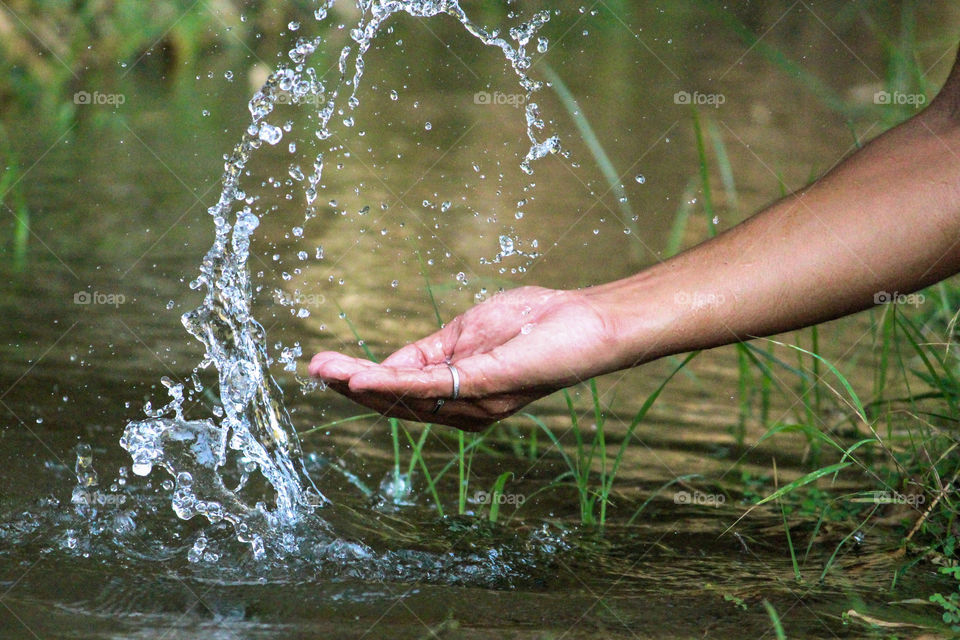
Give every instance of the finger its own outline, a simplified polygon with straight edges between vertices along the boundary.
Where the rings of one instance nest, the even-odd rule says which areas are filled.
[[[348,381],[350,377],[358,372],[375,365],[369,361],[351,357],[335,352],[320,352],[313,357],[308,368],[310,375],[328,381]]]
[[[412,343],[403,347],[383,360],[381,364],[392,367],[403,368],[420,368],[430,363],[430,358],[421,348],[418,343]]]
[[[449,398],[453,396],[454,378],[449,366],[445,363],[420,367],[402,367],[372,366],[358,370],[350,377],[349,386],[355,392],[376,392],[416,398]],[[493,394],[518,390],[518,380],[525,380],[531,376],[529,371],[509,365],[508,355],[498,355],[499,349],[450,363],[458,370],[459,384],[458,398],[480,398]]]
[[[446,365],[432,365],[422,368],[402,368],[379,366],[356,371],[349,379],[349,386],[352,392],[364,392],[387,393],[397,396],[410,396],[414,398],[447,398],[453,396],[453,374]]]
[[[461,317],[458,316],[442,329],[402,348],[384,360],[381,364],[388,366],[400,368],[419,368],[433,364],[439,364],[450,360],[454,353],[461,326]]]

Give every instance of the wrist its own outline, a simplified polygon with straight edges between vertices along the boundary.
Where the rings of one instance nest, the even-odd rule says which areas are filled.
[[[689,346],[690,324],[698,315],[692,305],[684,305],[685,298],[700,302],[712,299],[703,291],[680,292],[676,284],[676,278],[669,262],[651,268],[624,279],[585,289],[581,292],[601,317],[607,332],[607,340],[612,346],[610,368],[614,370],[635,366],[694,348]]]

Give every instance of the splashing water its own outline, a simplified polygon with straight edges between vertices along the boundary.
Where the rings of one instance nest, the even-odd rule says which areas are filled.
[[[456,0],[355,0],[362,17],[350,33],[353,44],[342,47],[339,58],[339,79],[328,88],[307,60],[323,43],[323,37],[298,37],[286,63],[275,70],[248,103],[251,120],[239,143],[226,159],[220,198],[208,211],[214,221],[215,239],[190,287],[206,291],[202,305],[182,315],[185,329],[205,346],[205,356],[194,370],[187,394],[192,398],[204,391],[198,374],[212,365],[218,373],[220,407],[215,407],[213,417],[196,420],[184,416],[184,385],[163,377],[171,401],[157,409],[145,406],[146,419],[128,423],[120,443],[133,456],[132,472],[145,477],[157,465],[174,477],[173,509],[184,520],[201,514],[212,523],[227,521],[235,527],[238,539],[249,544],[256,557],[263,557],[269,548],[281,554],[295,549],[293,536],[283,533],[317,508],[330,504],[307,475],[297,434],[282,401],[282,391],[269,372],[265,330],[251,313],[253,285],[247,264],[251,239],[260,222],[239,182],[252,155],[265,143],[276,146],[288,130],[266,121],[277,104],[318,105],[315,136],[321,141],[331,137],[330,123],[335,113],[345,113],[340,94],[344,87],[352,87],[345,106],[350,112],[359,105],[358,91],[364,72],[364,57],[384,23],[396,13],[422,18],[450,15],[484,45],[501,49],[526,94],[526,127],[531,146],[519,166],[526,174],[533,174],[532,162],[560,150],[558,137],[537,138],[544,124],[531,97],[543,84],[528,77],[531,60],[526,47],[532,42],[542,53],[546,41],[536,35],[551,16],[546,10],[508,31],[510,41],[473,23]],[[308,174],[297,165],[290,173],[299,181],[305,180],[306,218],[312,217],[324,166],[324,153],[318,153]],[[317,21],[325,20],[335,0],[324,0],[316,10]],[[344,126],[354,126],[353,117],[343,117]],[[194,555],[206,553],[202,547]]]

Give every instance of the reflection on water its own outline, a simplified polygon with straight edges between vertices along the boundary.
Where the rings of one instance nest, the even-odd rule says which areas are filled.
[[[117,445],[121,426],[167,393],[159,377],[185,383],[201,354],[177,320],[202,299],[186,289],[208,244],[220,154],[234,143],[249,94],[242,78],[255,61],[212,57],[198,80],[161,88],[133,74],[125,80],[123,118],[96,129],[87,110],[74,131],[44,155],[54,140],[17,135],[22,157],[38,159],[25,187],[35,218],[27,272],[4,273],[2,386],[3,428],[0,432],[0,609],[5,628],[32,629],[41,637],[85,633],[90,637],[174,637],[383,636],[468,635],[506,629],[518,637],[568,636],[760,636],[770,629],[760,601],[768,598],[801,636],[852,633],[839,618],[846,608],[890,602],[891,541],[875,530],[847,548],[823,585],[815,578],[850,526],[829,523],[818,532],[799,587],[794,578],[779,512],[759,509],[724,535],[743,510],[741,473],[769,477],[774,456],[782,479],[803,473],[804,445],[798,440],[769,441],[749,451],[738,467],[729,429],[738,422],[736,358],[727,350],[704,355],[666,390],[624,461],[612,510],[618,519],[602,536],[578,527],[577,495],[560,489],[536,493],[565,470],[559,456],[540,441],[536,463],[496,433],[472,461],[469,492],[488,491],[500,473],[514,471],[509,490],[529,497],[519,511],[504,506],[505,525],[486,525],[484,518],[437,518],[419,475],[413,505],[394,510],[365,497],[358,485],[375,490],[393,466],[388,424],[373,418],[339,425],[303,438],[309,474],[335,505],[302,525],[300,554],[255,563],[227,525],[177,520],[169,506],[176,484],[156,472],[145,481],[132,476],[129,457]],[[778,173],[793,188],[849,151],[850,139],[844,120],[745,47],[707,12],[646,7],[615,8],[641,39],[632,38],[616,20],[565,9],[542,30],[552,43],[546,58],[576,96],[617,169],[638,222],[634,233],[560,102],[549,90],[539,92],[540,114],[571,156],[540,159],[533,180],[517,168],[529,148],[522,109],[492,93],[514,82],[500,52],[481,47],[454,22],[396,21],[394,34],[372,42],[353,131],[333,133],[343,168],[323,174],[326,191],[300,240],[290,230],[303,222],[302,200],[290,206],[284,185],[264,184],[262,223],[251,240],[253,274],[265,287],[253,293],[251,310],[275,341],[313,351],[330,348],[361,352],[340,307],[378,356],[436,326],[423,282],[426,275],[445,319],[499,288],[529,283],[572,287],[622,276],[660,258],[679,208],[691,206],[684,246],[707,235],[696,188],[687,189],[698,172],[687,108],[673,102],[676,91],[723,91],[725,104],[702,113],[727,144],[736,183],[736,202],[717,185],[721,228],[778,195]],[[807,13],[789,13],[768,38],[797,57],[838,91],[872,86],[880,56],[854,25],[841,33],[858,53],[849,59]],[[302,395],[279,361],[271,369],[285,391],[292,422],[300,431],[357,414],[358,409],[329,394]],[[823,328],[822,345],[856,381],[869,381],[868,316]],[[626,420],[673,365],[661,363],[599,382],[613,413]],[[696,472],[683,491],[726,495],[724,505],[677,504],[675,486],[655,496],[630,528],[621,524],[666,482]],[[252,186],[290,172],[287,138],[264,151],[247,179]],[[424,459],[433,470],[445,465],[457,443],[447,432],[431,435]],[[551,398],[533,408],[559,435],[566,430],[562,402]],[[898,583],[904,594],[930,593],[929,576],[909,570]],[[74,303],[79,291],[125,297],[117,304]],[[442,479],[438,491],[456,512],[456,473]],[[933,13],[921,16],[932,39],[953,22]],[[502,236],[540,258],[502,257]],[[303,319],[278,302],[277,290],[311,312]],[[184,409],[210,412],[216,400],[198,394]],[[21,115],[7,130],[24,133],[44,125]],[[77,465],[77,442],[92,444],[92,463]],[[869,138],[873,117],[855,117],[854,129]],[[775,396],[773,410],[790,416],[792,398]],[[528,444],[534,429],[520,417],[512,424]],[[907,604],[884,609],[884,618],[910,617]],[[791,532],[804,543],[814,534],[812,522]],[[775,20],[754,9],[760,33]],[[200,371],[202,386],[217,387],[214,376]],[[312,125],[292,109],[293,127]],[[590,397],[579,389],[575,398],[586,411]],[[618,420],[609,420],[611,442],[618,438]],[[946,72],[942,62],[929,73],[936,81]],[[392,54],[401,39],[407,59]],[[753,420],[747,442],[762,432]],[[942,52],[923,50],[932,65]]]

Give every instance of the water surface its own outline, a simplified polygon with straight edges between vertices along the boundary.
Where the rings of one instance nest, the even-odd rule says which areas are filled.
[[[622,637],[761,636],[771,631],[761,600],[772,601],[789,632],[813,638],[863,634],[840,617],[848,608],[908,620],[918,610],[886,603],[929,594],[939,585],[921,564],[890,587],[897,541],[876,527],[847,547],[823,585],[815,579],[851,524],[830,524],[820,533],[804,565],[805,584],[796,584],[778,510],[758,510],[726,532],[744,511],[742,473],[770,477],[774,456],[782,479],[804,473],[804,443],[789,438],[737,452],[730,431],[740,418],[735,355],[731,349],[703,355],[671,383],[628,451],[608,530],[581,529],[575,492],[561,489],[537,492],[565,469],[541,436],[536,459],[522,458],[496,433],[472,461],[469,491],[488,490],[500,472],[515,472],[508,491],[532,498],[495,527],[478,518],[439,517],[423,487],[401,508],[368,497],[338,469],[347,469],[374,491],[393,466],[388,424],[372,417],[303,437],[310,475],[334,505],[322,517],[339,535],[305,529],[301,554],[256,563],[227,527],[176,519],[161,474],[114,485],[131,462],[118,443],[124,425],[166,397],[160,376],[183,382],[202,353],[180,324],[179,315],[201,301],[187,286],[213,237],[207,207],[215,201],[222,160],[247,124],[248,76],[258,60],[214,55],[195,71],[159,81],[144,70],[112,80],[127,98],[120,110],[90,104],[63,138],[36,115],[9,112],[3,121],[28,171],[23,187],[34,216],[27,269],[18,274],[3,260],[2,327],[0,465],[0,612],[12,637],[360,637]],[[297,240],[290,230],[303,222],[303,203],[285,199],[286,187],[263,186],[264,201],[277,203],[253,237],[253,272],[264,286],[253,302],[271,343],[301,343],[305,355],[329,348],[361,353],[341,308],[373,351],[381,356],[436,326],[423,278],[428,278],[445,320],[500,288],[532,283],[571,288],[627,275],[662,258],[676,213],[686,203],[692,211],[683,245],[706,238],[689,107],[675,103],[676,91],[721,92],[725,104],[700,112],[727,145],[739,197],[733,203],[713,175],[723,229],[779,194],[778,175],[793,189],[848,154],[854,142],[844,118],[743,44],[710,12],[597,6],[598,17],[570,5],[544,29],[553,44],[544,59],[568,84],[620,174],[636,222],[627,217],[555,94],[540,92],[541,112],[571,155],[544,157],[532,178],[518,169],[528,146],[521,109],[476,100],[477,92],[515,92],[516,81],[500,53],[482,47],[452,21],[432,23],[405,18],[369,51],[356,127],[338,129],[344,168],[326,173],[320,211]],[[883,127],[869,100],[884,64],[867,29],[830,5],[790,12],[767,37],[863,110],[851,123],[867,139]],[[821,329],[822,349],[858,384],[871,384],[871,316],[867,314]],[[673,365],[664,362],[600,380],[612,440]],[[300,431],[362,412],[329,392],[301,395],[290,374],[275,366],[294,424]],[[920,13],[931,83],[939,83],[947,71],[949,10]],[[685,474],[701,474],[685,487],[728,496],[723,506],[677,505],[675,487],[657,495],[630,528],[622,523],[660,487]],[[77,443],[90,444],[98,480],[89,505],[73,503]],[[248,184],[286,174],[290,160],[285,141],[259,155]],[[553,397],[530,409],[561,435],[570,427],[561,400]],[[452,433],[437,431],[428,444],[430,468],[442,468],[458,444]],[[768,10],[745,11],[761,32],[791,5],[774,2]],[[311,315],[300,319],[275,301],[274,288],[299,298]],[[496,259],[504,235],[540,257]],[[456,512],[457,484],[450,473],[439,487],[447,514]],[[774,397],[774,412],[791,417],[796,397]],[[533,423],[519,417],[504,426],[531,438]],[[814,525],[800,518],[792,534],[805,545]],[[583,387],[574,394],[589,424],[589,393]],[[764,428],[751,419],[747,442],[758,439]]]

